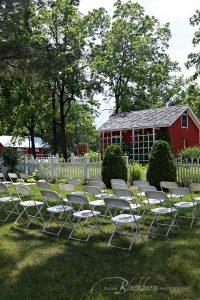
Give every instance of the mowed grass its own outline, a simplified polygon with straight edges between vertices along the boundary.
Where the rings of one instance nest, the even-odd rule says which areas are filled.
[[[43,233],[39,221],[27,229],[13,226],[13,219],[6,223],[0,223],[0,299],[102,299],[200,299],[200,221],[195,221],[194,226],[190,231],[188,221],[182,221],[186,227],[181,227],[181,233],[175,228],[168,241],[161,237],[151,238],[146,238],[146,246],[139,238],[130,252],[107,247],[107,243],[113,227],[106,217],[103,221],[103,233],[96,232],[87,244],[67,240],[71,227],[67,226],[59,238]],[[146,216],[143,229],[146,229],[149,220]],[[37,198],[40,199],[39,194],[34,190]]]

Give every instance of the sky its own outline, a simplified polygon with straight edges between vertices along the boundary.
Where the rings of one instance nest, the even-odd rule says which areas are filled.
[[[187,60],[187,55],[195,50],[192,45],[192,40],[195,30],[195,28],[191,26],[189,22],[189,18],[194,14],[197,9],[200,9],[200,0],[138,0],[137,2],[141,4],[144,8],[146,13],[150,15],[154,15],[160,22],[162,24],[169,22],[172,35],[172,37],[169,44],[169,48],[168,52],[171,58],[179,63],[183,74],[187,77],[193,74],[193,69],[187,70],[184,64]],[[115,2],[115,0],[80,0],[80,11],[85,14],[90,10],[95,8],[104,7],[111,16],[113,12],[113,5]],[[108,104],[104,102],[102,96],[99,96],[98,98],[101,104],[100,110],[100,114],[95,120],[95,124],[97,128],[101,125],[108,119],[110,114],[113,107],[113,103]],[[125,0],[121,2],[126,2]]]

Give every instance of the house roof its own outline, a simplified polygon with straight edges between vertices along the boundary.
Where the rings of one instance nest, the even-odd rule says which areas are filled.
[[[172,125],[180,115],[186,111],[190,110],[189,105],[181,105],[177,106],[172,106],[160,108],[151,109],[138,111],[126,112],[113,115],[97,130],[104,131],[124,129],[150,128],[157,127],[168,127]]]
[[[5,147],[22,148],[29,148],[30,146],[30,145],[28,137],[22,138],[16,138],[12,136],[3,135],[1,136],[0,137],[0,144],[1,144]],[[44,142],[43,141],[40,137],[36,137],[34,138],[35,142],[35,148],[44,148],[45,146]]]

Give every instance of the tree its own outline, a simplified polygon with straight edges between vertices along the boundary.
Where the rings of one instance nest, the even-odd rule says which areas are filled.
[[[98,103],[94,99],[94,93],[98,88],[98,83],[90,77],[90,50],[92,43],[90,35],[95,39],[94,35],[98,27],[102,27],[101,23],[100,12],[95,11],[95,15],[91,14],[85,17],[79,14],[77,6],[77,1],[61,0],[54,1],[50,1],[45,6],[39,4],[36,8],[37,13],[32,21],[33,25],[33,35],[35,40],[42,41],[44,48],[43,61],[42,66],[49,79],[49,84],[48,88],[52,95],[52,109],[54,117],[52,121],[54,135],[59,131],[60,146],[62,151],[63,157],[67,160],[67,142],[69,138],[67,130],[68,119],[73,103],[81,102],[90,107],[94,106]],[[94,15],[96,19],[94,20]]]
[[[111,188],[111,179],[113,179],[117,178],[122,179],[127,182],[127,170],[125,162],[123,157],[123,153],[119,145],[111,145],[106,148],[106,149],[102,165],[102,178],[107,188]]]
[[[193,77],[195,78],[193,79],[197,79],[197,78],[200,74],[200,53],[197,48],[197,51],[189,54],[188,56],[188,60],[186,64],[186,65],[188,68],[193,67],[195,67],[196,70]],[[195,14],[190,18],[190,23],[193,27],[195,26],[199,26],[197,30],[194,35],[193,41],[192,42],[194,47],[197,47],[200,43],[200,10],[196,10]]]
[[[129,1],[124,4],[119,0],[115,4],[115,9],[113,17],[109,26],[100,43],[95,48],[94,62],[93,66],[96,71],[96,75],[105,87],[104,94],[107,99],[115,98],[115,112],[144,109],[164,104],[173,98],[177,91],[177,78],[173,73],[178,70],[177,63],[170,60],[166,52],[168,46],[168,42],[171,36],[168,23],[163,26],[161,26],[156,18],[146,15],[143,8],[140,4]]]
[[[147,179],[151,185],[155,186],[159,188],[161,186],[159,185],[161,181],[172,181],[172,182],[176,181],[176,166],[174,158],[169,144],[165,141],[159,141],[159,140],[154,143],[152,150],[150,154],[148,167],[147,172]]]

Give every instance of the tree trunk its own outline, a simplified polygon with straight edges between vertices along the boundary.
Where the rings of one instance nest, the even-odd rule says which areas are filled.
[[[61,149],[63,156],[64,159],[67,160],[67,147],[66,132],[65,125],[66,127],[65,116],[65,112],[64,107],[65,109],[64,94],[64,86],[63,86],[60,92],[60,125],[61,129],[60,131],[61,145]]]
[[[35,159],[36,159],[36,155],[35,144],[35,139],[34,141],[35,134],[34,123],[33,119],[31,119],[30,130],[31,145],[32,149],[32,154],[34,158]]]
[[[56,89],[56,85],[55,83],[54,88],[52,94],[52,111],[53,115],[52,120],[52,127],[53,137],[52,141],[53,153],[54,155],[57,154],[58,150],[57,139],[57,129],[56,112],[56,102],[55,95]]]

